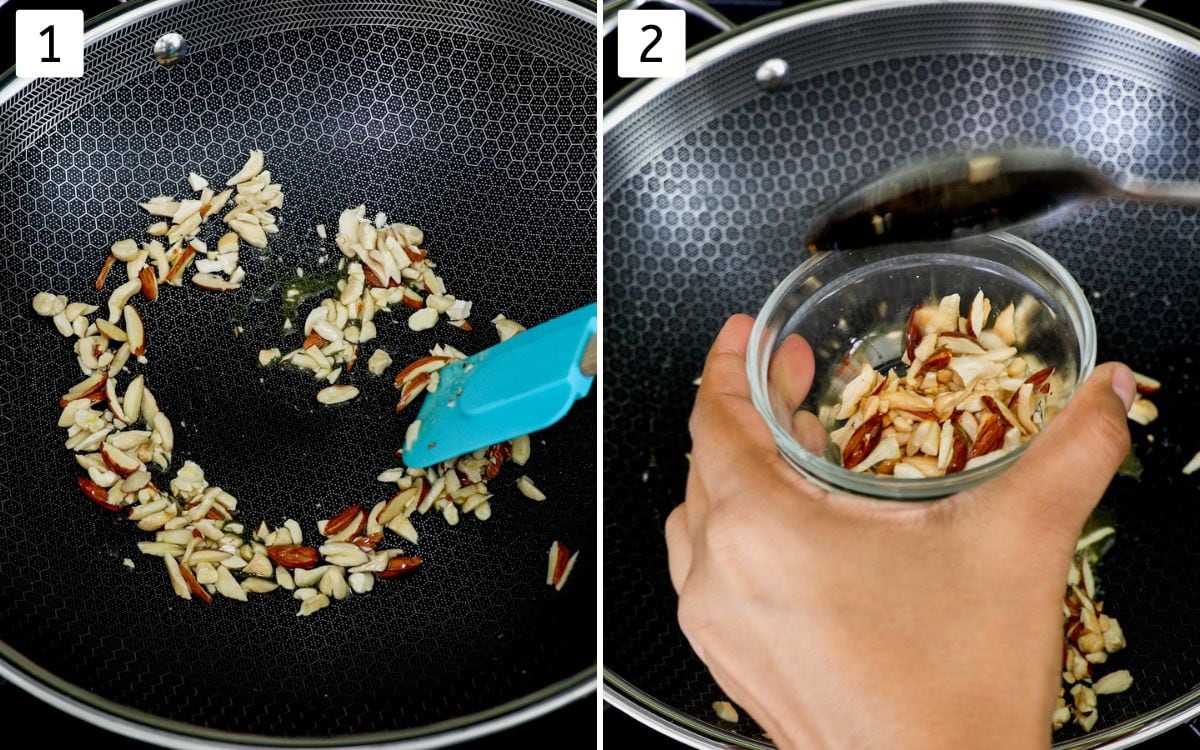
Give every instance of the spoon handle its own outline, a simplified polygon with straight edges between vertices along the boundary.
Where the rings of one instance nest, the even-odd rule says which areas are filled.
[[[1200,182],[1177,181],[1130,180],[1122,185],[1123,192],[1130,198],[1142,202],[1151,202],[1181,205],[1200,205]]]

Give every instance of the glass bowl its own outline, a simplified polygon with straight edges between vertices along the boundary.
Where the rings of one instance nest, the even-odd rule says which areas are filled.
[[[1000,232],[930,244],[910,244],[856,251],[827,252],[815,255],[789,275],[771,294],[758,316],[751,337],[747,366],[754,404],[769,425],[780,453],[801,473],[823,488],[888,499],[913,500],[942,497],[966,489],[998,474],[1016,460],[1028,442],[989,463],[949,475],[919,479],[899,479],[850,471],[840,466],[838,447],[827,437],[842,390],[866,361],[881,373],[894,366],[903,374],[902,356],[908,315],[911,308],[958,292],[966,307],[979,289],[991,300],[993,314],[1013,302],[1022,336],[1018,351],[1055,367],[1052,392],[1046,396],[1046,419],[1052,416],[1094,369],[1096,351],[1096,330],[1091,308],[1074,278],[1048,254],[1021,238]],[[797,374],[780,347],[794,334],[810,344],[815,365],[811,386],[803,393],[806,377]],[[814,417],[823,429],[814,439]]]

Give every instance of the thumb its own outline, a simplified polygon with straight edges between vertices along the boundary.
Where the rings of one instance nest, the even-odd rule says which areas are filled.
[[[1022,518],[1037,518],[1039,524],[1049,525],[1066,533],[1077,534],[1131,448],[1126,414],[1135,397],[1136,388],[1131,369],[1121,363],[1107,363],[1098,367],[1070,399],[1066,407],[1048,422],[1043,432],[1034,438],[1022,457],[1007,470],[980,489],[995,494],[1003,506],[1010,507]]]

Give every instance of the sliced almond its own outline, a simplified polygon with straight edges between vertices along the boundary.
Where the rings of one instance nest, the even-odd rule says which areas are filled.
[[[132,354],[139,357],[145,354],[146,344],[144,326],[140,314],[132,305],[125,305],[123,309],[125,329]]]
[[[860,462],[851,469],[856,472],[864,472],[868,469],[883,461],[899,459],[901,455],[899,443],[893,435],[881,439],[876,447]]]
[[[860,402],[875,386],[877,374],[869,364],[862,363],[859,374],[843,388],[840,407],[836,415],[837,420],[846,419],[853,415]]]
[[[520,466],[524,466],[530,457],[531,451],[530,439],[528,435],[524,435],[513,439],[511,442],[511,452],[512,450],[511,460],[516,464]]]
[[[1143,394],[1149,395],[1158,392],[1162,386],[1161,382],[1151,377],[1137,372],[1133,372],[1137,392]]]
[[[138,255],[140,251],[137,242],[131,239],[122,239],[112,244],[111,249],[112,255],[118,260],[126,263],[134,260]]]
[[[1150,424],[1158,418],[1159,413],[1155,404],[1147,399],[1137,397],[1134,401],[1128,413],[1128,418],[1133,421],[1145,426]]]
[[[312,587],[318,585],[320,581],[331,568],[329,565],[323,565],[318,567],[310,569],[297,568],[291,571],[295,584],[299,587]]]
[[[421,331],[429,329],[435,326],[439,317],[437,311],[432,308],[426,307],[415,312],[409,316],[408,323],[408,327],[414,331]]]
[[[968,320],[968,333],[973,336],[978,336],[984,330],[983,327],[990,312],[990,303],[980,289],[972,302],[967,316]]]
[[[121,477],[128,477],[137,472],[144,470],[144,466],[136,458],[106,442],[101,446],[101,452],[107,464]]]
[[[237,233],[240,237],[250,245],[257,248],[264,248],[268,246],[268,241],[265,231],[258,223],[248,220],[235,219],[228,222],[229,227]]]
[[[250,151],[248,159],[239,171],[229,178],[226,183],[227,186],[234,186],[240,183],[246,182],[258,176],[262,171],[265,161],[263,151],[256,149]]]
[[[280,586],[275,582],[264,578],[252,577],[244,579],[241,583],[242,588],[246,591],[253,593],[259,593],[263,594],[275,591]]]
[[[142,470],[138,470],[127,476],[122,483],[122,490],[126,493],[135,493],[148,485],[152,477],[148,471]]]
[[[145,391],[144,384],[144,376],[140,374],[133,378],[126,390],[122,404],[126,419],[131,424],[136,423],[141,415],[141,406]]]
[[[116,379],[108,379],[105,383],[106,400],[109,409],[112,413],[114,419],[124,424],[128,424],[129,420],[123,410],[122,404],[116,393]]]
[[[558,564],[558,559],[560,555],[560,546],[558,542],[554,541],[551,546],[548,557],[548,561],[546,581],[546,585],[553,585],[555,574]]]
[[[357,594],[363,594],[367,593],[373,589],[375,581],[375,576],[369,573],[351,573],[348,577],[349,588]]]
[[[368,369],[370,373],[377,376],[382,375],[385,370],[391,365],[393,360],[387,352],[381,349],[376,349],[368,360]]]
[[[717,717],[723,721],[735,724],[739,722],[739,716],[736,710],[730,702],[726,701],[716,701],[711,705]]]
[[[413,544],[417,544],[419,540],[417,531],[408,517],[402,513],[392,518],[386,525],[387,528],[406,540]]]
[[[341,567],[331,567],[323,577],[318,585],[319,592],[336,600],[342,600],[349,594],[350,590]]]
[[[274,570],[271,562],[264,553],[255,553],[247,564],[243,569],[244,574],[266,578],[270,578],[274,575]]]
[[[229,568],[222,564],[216,568],[217,574],[216,588],[217,592],[228,598],[244,602],[248,600],[246,592],[233,576]]]
[[[138,273],[138,278],[142,294],[150,301],[155,301],[158,297],[158,282],[157,277],[153,269],[147,266],[140,269]]]
[[[191,599],[191,592],[180,571],[180,566],[173,556],[165,555],[163,559],[167,569],[169,578],[172,588],[177,596],[189,600]]]
[[[938,307],[926,325],[926,333],[933,332],[940,333],[958,331],[959,312],[961,307],[961,297],[957,294],[944,296],[940,301]]]
[[[898,479],[921,479],[926,477],[925,473],[911,463],[901,461],[893,468],[892,476]]]
[[[348,385],[335,385],[324,388],[317,393],[317,401],[322,404],[329,405],[343,402],[354,399],[359,395],[359,391],[356,387]]]
[[[327,595],[319,593],[314,593],[313,595],[305,597],[296,616],[309,616],[330,605],[330,600]]]
[[[1015,332],[1015,306],[1011,302],[998,316],[993,328],[994,332],[999,336],[1005,345],[1013,345],[1017,343]]]
[[[517,481],[516,485],[518,490],[526,497],[534,500],[541,501],[545,500],[546,496],[536,487],[531,479],[527,476],[523,475]]]
[[[178,209],[178,202],[167,196],[158,196],[138,205],[152,215],[167,217],[172,217]]]
[[[414,420],[406,430],[405,437],[405,450],[410,450],[418,438],[422,422],[420,419]]]
[[[290,572],[284,566],[277,566],[275,569],[275,579],[278,585],[283,589],[291,591],[296,589],[296,585]]]
[[[162,412],[158,412],[154,415],[153,422],[153,433],[158,435],[162,449],[168,454],[172,452],[174,444],[174,437],[173,428],[168,418]],[[147,397],[150,393],[148,389],[144,392]]]
[[[566,583],[575,565],[579,555],[578,551],[571,555],[554,585],[557,591],[561,591],[563,587]]]
[[[496,329],[501,342],[506,341],[516,335],[526,330],[525,326],[502,315],[499,315],[491,321]]]
[[[141,282],[137,279],[133,279],[115,289],[108,299],[108,321],[114,324],[121,320],[124,308],[132,297],[139,292],[141,288]]]
[[[211,273],[196,273],[192,278],[193,283],[197,286],[208,291],[219,292],[234,291],[241,288],[241,284],[230,279],[223,278]]]
[[[352,567],[364,564],[369,560],[367,554],[353,544],[345,542],[330,542],[319,548],[322,555],[329,563],[342,567]]]
[[[100,333],[113,341],[123,342],[128,340],[127,334],[123,329],[103,318],[99,318],[94,322]]]

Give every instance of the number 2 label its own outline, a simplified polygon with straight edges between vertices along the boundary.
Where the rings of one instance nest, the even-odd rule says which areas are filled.
[[[17,76],[23,78],[56,77],[81,77],[83,73],[84,14],[82,10],[17,10],[16,15],[15,32],[16,70]]]
[[[646,47],[642,53],[640,61],[646,63],[659,63],[663,61],[661,57],[649,57],[650,50],[662,40],[662,28],[653,24],[649,24],[641,28],[643,32],[648,31],[654,33],[654,38]]]
[[[686,46],[685,37],[686,15],[682,10],[638,10],[619,10],[617,27],[618,73],[623,78],[659,77],[679,77],[686,73]]]

